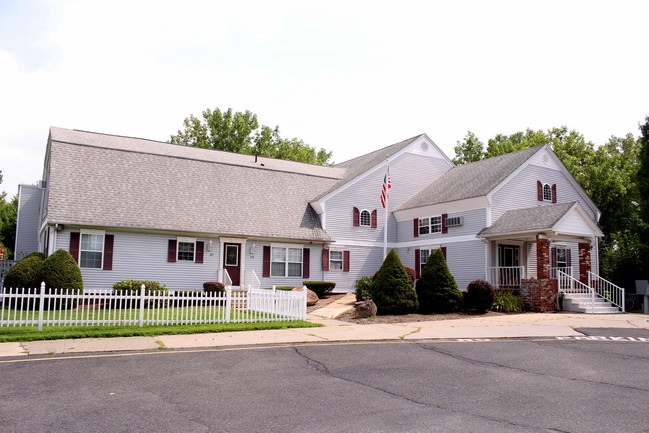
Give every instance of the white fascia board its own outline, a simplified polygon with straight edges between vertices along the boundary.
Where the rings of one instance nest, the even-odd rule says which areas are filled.
[[[393,212],[397,222],[401,222],[430,215],[439,215],[443,213],[456,213],[478,209],[485,209],[489,207],[489,202],[486,196],[480,196],[466,199],[453,201],[398,211]]]
[[[540,151],[530,158],[525,165],[528,163],[534,165],[547,168],[559,169],[566,177],[571,184],[577,191],[596,215],[596,222],[598,222],[601,216],[601,212],[579,183],[578,183],[574,177],[549,145],[545,145],[541,150],[544,150],[543,155],[547,155],[551,160],[549,166],[540,162],[542,157]]]
[[[309,202],[310,205],[315,211],[318,215],[322,215],[325,211],[325,205],[324,201],[317,200],[315,201]]]

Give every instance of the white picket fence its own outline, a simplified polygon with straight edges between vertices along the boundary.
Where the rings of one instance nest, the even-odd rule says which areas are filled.
[[[228,287],[224,293],[187,292],[167,293],[146,293],[144,286],[137,293],[101,292],[79,294],[69,290],[46,290],[43,283],[39,289],[7,289],[0,293],[0,326],[38,326],[39,331],[45,326],[159,325],[228,323],[306,320],[306,290],[288,291],[261,289],[232,291]]]

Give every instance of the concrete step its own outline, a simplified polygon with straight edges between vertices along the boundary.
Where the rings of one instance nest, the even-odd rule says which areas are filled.
[[[609,302],[601,298],[596,298],[593,302],[589,294],[566,294],[563,302],[564,310],[591,314],[614,314],[621,313],[618,308],[614,306]]]

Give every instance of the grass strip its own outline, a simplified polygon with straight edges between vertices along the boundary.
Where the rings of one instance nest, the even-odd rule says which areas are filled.
[[[305,321],[275,321],[271,322],[237,323],[205,324],[150,326],[141,327],[137,326],[111,326],[73,327],[45,326],[42,331],[38,331],[36,327],[0,327],[0,342],[23,342],[45,340],[87,338],[100,338],[142,336],[172,335],[223,332],[296,328],[317,327],[322,325]]]

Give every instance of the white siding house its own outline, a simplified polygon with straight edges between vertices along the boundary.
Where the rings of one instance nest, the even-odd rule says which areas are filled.
[[[580,253],[593,246],[587,269],[598,271],[596,248],[599,211],[548,146],[541,146],[457,167],[425,133],[334,166],[326,167],[190,147],[142,139],[51,127],[41,187],[21,187],[17,244],[26,252],[39,250],[47,254],[63,247],[79,262],[87,289],[110,289],[115,282],[127,279],[157,280],[173,290],[201,288],[203,282],[217,280],[239,286],[301,285],[304,280],[336,281],[338,292],[353,291],[356,279],[374,274],[382,263],[385,247],[396,249],[405,265],[419,272],[431,250],[441,247],[461,290],[473,279],[489,279],[501,285],[516,284],[516,279],[536,277],[536,239],[551,240],[553,267],[565,269],[572,267],[577,278],[586,264],[579,263]],[[392,186],[386,208],[381,205],[380,193],[388,171]]]

